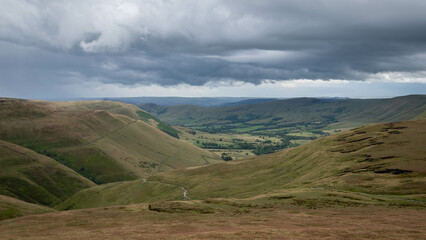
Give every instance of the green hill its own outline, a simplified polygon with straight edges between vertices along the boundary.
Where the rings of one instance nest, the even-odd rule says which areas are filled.
[[[151,177],[150,180],[176,184],[185,187],[193,199],[203,199],[211,197],[232,198],[244,198],[264,194],[268,194],[294,188],[305,187],[311,188],[318,187],[376,194],[406,195],[426,201],[426,149],[423,145],[426,141],[426,120],[404,122],[370,125],[316,140],[299,147],[268,155],[261,156],[251,159],[215,164],[207,166],[172,171]]]
[[[58,204],[80,190],[93,186],[93,182],[81,176],[77,173],[52,159],[20,146],[0,140],[0,194],[9,196],[29,202],[52,206]]]
[[[411,120],[426,110],[426,95],[414,95],[387,99],[344,99],[338,100],[307,98],[298,98],[237,106],[206,108],[192,105],[170,106],[160,106],[153,104],[143,104],[139,106],[162,120],[175,125],[179,125],[211,132],[236,132],[269,135],[280,135],[297,130],[317,130],[356,127],[371,123],[379,123]]]
[[[46,213],[55,211],[52,209],[47,207],[29,203],[22,201],[16,199],[11,197],[0,195],[0,221],[6,219],[18,217],[27,215],[38,214]]]
[[[183,199],[182,190],[177,186],[153,182],[144,182],[141,180],[135,180],[135,181],[111,183],[96,186],[79,192],[66,201],[61,204],[56,208],[59,210],[63,210],[85,208],[92,208],[102,206],[123,205],[147,202],[181,200]]]
[[[218,161],[216,155],[187,143],[182,142],[157,129],[161,125],[169,126],[164,124],[132,105],[116,102],[95,101],[73,102],[52,102],[11,99],[0,99],[0,139],[20,145],[50,157],[67,166],[96,183],[103,183],[136,179],[149,176],[159,172],[180,168],[205,164]]]
[[[147,182],[137,181],[111,184],[107,187],[97,186],[77,193],[60,206],[60,209],[107,206],[117,204],[126,204],[164,200],[182,199],[182,194],[178,188],[183,187],[188,190],[188,196],[195,200],[203,199],[209,203],[220,203],[238,206],[243,203],[235,203],[235,199],[246,199],[269,198],[273,200],[280,199],[292,199],[298,204],[303,204],[307,199],[317,204],[324,200],[327,204],[338,202],[340,204],[379,204],[387,199],[407,198],[426,202],[426,150],[423,145],[426,140],[426,120],[411,121],[371,125],[315,140],[302,146],[272,154],[260,156],[251,159],[227,162],[164,172],[150,177]],[[159,195],[155,195],[147,188],[148,184],[161,184],[169,184],[169,193],[160,191]],[[167,185],[163,185],[163,190],[167,191]]]

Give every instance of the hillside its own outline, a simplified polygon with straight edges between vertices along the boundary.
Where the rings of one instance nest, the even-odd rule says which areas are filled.
[[[28,202],[52,206],[58,204],[80,190],[94,186],[94,183],[78,174],[74,171],[57,162],[52,159],[20,146],[0,140],[0,195],[5,195],[19,199]]]
[[[0,106],[0,139],[28,148],[50,157],[67,166],[96,183],[103,183],[136,179],[172,169],[205,164],[217,161],[218,157],[214,154],[178,140],[157,129],[161,124],[153,117],[134,106],[122,103],[101,101],[73,102],[52,102],[11,99],[1,99]]]
[[[47,207],[22,201],[19,200],[11,197],[0,195],[0,221],[6,219],[18,217],[28,215],[39,214],[51,212],[56,211],[52,209]]]
[[[183,196],[181,188],[177,186],[153,182],[144,182],[140,180],[136,180],[134,181],[110,183],[96,186],[79,192],[66,201],[56,207],[59,210],[65,210],[72,209],[101,207],[116,205],[125,205],[139,203],[161,201],[167,201],[182,200]]]
[[[303,204],[326,205],[335,204],[348,206],[370,204],[388,204],[390,200],[413,199],[417,201],[391,204],[426,204],[426,150],[423,146],[426,139],[426,120],[404,122],[370,125],[316,140],[299,147],[272,154],[260,156],[246,160],[241,160],[176,170],[160,173],[149,178],[146,183],[139,181],[116,183],[107,188],[97,186],[77,193],[61,205],[60,209],[109,206],[115,204],[125,204],[157,201],[161,199],[144,190],[147,183],[153,184],[162,183],[170,184],[172,192],[160,192],[164,200],[170,200],[181,186],[185,188],[189,197],[194,200],[204,200],[208,202],[229,205],[242,205],[264,204],[262,201],[288,200],[293,204]],[[243,199],[249,203],[234,202],[236,199]],[[263,198],[260,203],[251,201]],[[183,199],[181,192],[177,199]],[[122,195],[125,200],[118,200]],[[219,200],[208,200],[213,197]],[[140,191],[130,191],[136,188]]]
[[[185,187],[193,199],[203,199],[211,197],[243,198],[283,191],[287,189],[302,187],[318,187],[377,194],[405,195],[426,201],[426,149],[423,145],[426,141],[426,120],[370,125],[316,140],[299,147],[268,155],[260,156],[252,159],[229,162],[200,167],[172,171],[151,177],[150,180],[176,184]]]
[[[144,104],[139,106],[162,120],[172,124],[213,132],[237,132],[269,135],[275,135],[294,131],[295,128],[313,130],[346,128],[351,127],[357,127],[371,123],[380,123],[411,120],[426,110],[426,95],[413,95],[388,99],[342,99],[338,100],[307,98],[297,98],[237,106],[206,108],[191,105],[171,106],[160,106],[153,104]]]

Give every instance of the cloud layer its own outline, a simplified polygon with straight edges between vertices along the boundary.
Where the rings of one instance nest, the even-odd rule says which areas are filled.
[[[0,64],[1,84],[20,84],[35,83],[40,86],[71,84],[90,81],[107,84],[119,84],[130,86],[155,84],[165,86],[183,84],[196,86],[235,81],[257,84],[270,80],[274,81],[299,79],[326,80],[330,79],[426,83],[426,0],[402,1],[398,0],[354,1],[328,0],[295,0],[291,1],[269,0],[262,1],[252,0],[202,0],[72,0],[2,0],[0,14]]]

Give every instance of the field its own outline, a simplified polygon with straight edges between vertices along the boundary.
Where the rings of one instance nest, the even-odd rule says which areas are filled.
[[[336,132],[373,123],[403,121],[422,118],[426,107],[426,98],[423,94],[389,99],[320,99],[306,98],[271,101],[242,105],[209,108],[191,105],[171,106],[161,106],[153,104],[140,104],[139,106],[162,120],[174,125],[213,134],[237,135],[246,134],[256,137],[269,137],[282,139],[279,145],[271,146],[263,146],[255,143],[259,149],[255,152],[251,149],[245,148],[243,152],[233,151],[227,151],[229,155],[239,159],[243,158],[246,153],[266,154],[303,144],[317,138],[326,136]],[[198,144],[202,148],[212,149],[212,145],[206,146]],[[225,147],[230,144],[215,143]],[[225,151],[218,151],[219,155]],[[195,139],[197,140],[202,143],[202,139]]]
[[[278,136],[249,133],[245,133],[231,132],[227,133],[215,132],[206,132],[187,128],[179,126],[174,127],[179,130],[179,134],[180,139],[210,151],[220,156],[227,161],[231,160],[230,157],[234,160],[249,158],[258,155],[271,153],[285,149],[302,145],[314,139],[328,135],[339,131],[341,130],[315,131],[311,131],[293,130],[285,135]]]
[[[263,147],[273,147],[279,145],[278,149],[285,148],[281,146],[282,142],[280,138],[267,136],[232,133],[212,133],[189,129],[184,127],[174,127],[179,130],[180,139],[188,142],[197,146],[208,150],[220,156],[223,156],[222,159],[226,159],[226,157],[230,157],[234,160],[243,159],[255,156],[256,149],[259,149]],[[288,147],[300,144],[297,140],[292,140]]]

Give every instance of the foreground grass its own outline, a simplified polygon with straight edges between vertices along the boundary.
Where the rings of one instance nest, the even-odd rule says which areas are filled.
[[[276,205],[269,205],[265,203],[246,205],[228,200],[210,199],[205,201],[177,202],[168,202],[109,207],[93,209],[77,210],[23,217],[9,220],[0,221],[0,230],[3,239],[41,239],[45,240],[52,239],[422,239],[426,234],[426,224],[424,220],[425,210],[420,209],[370,206],[346,207],[338,206],[314,208],[287,203],[288,200],[275,199]]]

